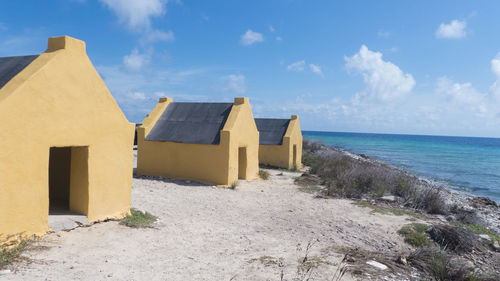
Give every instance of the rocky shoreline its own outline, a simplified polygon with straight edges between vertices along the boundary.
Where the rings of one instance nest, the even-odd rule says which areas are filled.
[[[434,189],[439,191],[447,210],[446,214],[437,215],[436,217],[441,220],[451,222],[455,221],[470,224],[475,224],[485,227],[498,234],[500,233],[500,208],[495,201],[485,197],[481,197],[450,189],[439,183],[422,177],[418,177],[410,172],[381,161],[374,159],[362,154],[356,154],[342,149],[324,145],[318,142],[312,141],[308,141],[320,146],[314,153],[324,155],[334,153],[339,153],[356,161],[368,163],[368,165],[377,166],[413,177],[416,181],[416,186],[422,189]],[[394,197],[393,204],[402,207],[400,198]]]

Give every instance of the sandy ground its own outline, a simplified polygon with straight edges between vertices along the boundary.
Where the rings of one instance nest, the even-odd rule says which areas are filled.
[[[63,231],[46,235],[37,244],[48,248],[30,251],[27,255],[34,261],[30,264],[18,265],[13,273],[0,276],[0,280],[279,280],[282,271],[284,280],[301,280],[303,275],[299,261],[305,256],[308,243],[312,243],[308,254],[309,260],[317,263],[318,267],[312,270],[311,280],[330,280],[344,255],[340,254],[340,247],[357,247],[368,250],[393,252],[398,251],[406,252],[410,250],[396,232],[403,225],[409,223],[409,217],[371,213],[370,209],[355,206],[348,200],[315,198],[314,194],[302,192],[293,182],[293,178],[301,174],[269,170],[272,175],[269,180],[241,181],[235,190],[224,189],[184,182],[174,182],[160,179],[134,178],[133,184],[132,207],[148,211],[160,218],[154,228],[144,229],[132,229],[113,222],[100,223],[89,227],[81,227],[68,232]],[[350,275],[341,280],[352,280]]]

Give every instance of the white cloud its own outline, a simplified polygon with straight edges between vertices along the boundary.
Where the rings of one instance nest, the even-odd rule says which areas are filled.
[[[129,97],[134,100],[139,101],[141,101],[146,100],[146,96],[145,93],[141,92],[134,92],[130,94],[129,93]]]
[[[387,100],[397,98],[406,95],[412,90],[416,83],[412,75],[407,73],[405,74],[399,67],[392,63],[382,59],[382,53],[370,51],[365,45],[362,45],[359,52],[351,57],[345,57],[346,65],[347,69],[357,71],[363,75],[365,86],[364,92],[357,96],[357,98],[366,97],[374,98],[382,100]]]
[[[318,130],[393,133],[451,135],[500,137],[498,129],[500,125],[500,95],[496,96],[493,91],[481,91],[470,82],[456,82],[448,78],[444,77],[435,80],[436,84],[414,86],[415,82],[410,74],[406,74],[397,66],[390,62],[383,60],[382,54],[370,51],[366,48],[361,48],[360,52],[346,59],[346,65],[348,70],[362,73],[365,83],[365,89],[360,93],[354,93],[350,96],[342,96],[338,94],[338,89],[333,89],[329,98],[323,98],[313,93],[308,93],[304,96],[297,94],[293,97],[285,98],[274,98],[269,96],[265,101],[254,101],[252,105],[256,116],[286,117],[291,113],[300,115],[302,128],[308,130]],[[491,71],[495,74],[496,82],[500,81],[500,55],[491,60]],[[379,98],[386,95],[382,89],[387,90],[391,93],[395,91],[399,93],[396,98]],[[374,99],[366,93],[378,93]]]
[[[183,93],[173,92],[167,92],[159,91],[154,93],[154,96],[159,98],[162,97],[169,97],[173,99],[175,101],[185,101],[196,102],[205,101],[209,102],[210,101],[212,97],[208,96]]]
[[[458,39],[466,37],[466,29],[467,25],[466,21],[454,20],[452,20],[449,24],[441,23],[437,30],[435,34],[437,38]]]
[[[483,99],[483,94],[481,94],[474,88],[470,82],[462,83],[455,83],[450,79],[446,77],[442,77],[438,79],[436,92],[445,94],[451,101],[472,106],[477,105],[481,103]]]
[[[262,42],[264,41],[264,38],[262,34],[257,32],[255,32],[249,29],[245,34],[241,35],[240,42],[242,45],[247,46],[251,45],[255,43]]]
[[[283,40],[282,37],[278,36],[275,38],[277,41],[282,41]]]
[[[153,28],[151,22],[152,18],[162,16],[166,11],[166,5],[169,0],[98,0],[108,7],[111,11],[115,13],[118,18],[118,21],[126,26],[130,31],[141,35],[140,42],[144,45],[161,41],[174,41],[175,37],[173,31],[164,31]],[[181,3],[178,0],[173,2]]]
[[[273,33],[275,32],[275,28],[271,25],[269,25],[269,31]]]
[[[491,60],[491,69],[493,73],[497,76],[497,79],[500,79],[500,52],[496,57]]]
[[[173,32],[169,31],[165,32],[160,30],[149,30],[151,31],[145,33],[141,39],[142,44],[153,43],[163,41],[170,42],[175,40],[175,36]]]
[[[304,60],[302,60],[293,63],[287,66],[287,70],[292,71],[303,71],[305,68],[305,64],[306,64]]]
[[[247,92],[246,81],[245,76],[240,74],[236,75],[232,74],[227,77],[227,85],[225,89],[226,90],[235,93],[240,94],[244,94]]]
[[[496,57],[491,60],[491,69],[494,74],[495,74],[496,78],[496,80],[490,88],[490,90],[493,95],[496,99],[500,101],[500,52]]]
[[[313,64],[309,64],[309,66],[312,72],[322,77],[324,77],[323,73],[320,67],[320,66]]]
[[[199,82],[208,72],[203,69],[187,69],[181,70],[166,68],[156,68],[153,66],[144,68],[140,71],[128,71],[121,65],[106,66],[98,65],[96,68],[106,84],[108,88],[130,121],[139,122],[152,110],[158,101],[158,96],[154,94],[160,91],[164,91],[168,93],[174,92],[195,93],[199,91]],[[169,94],[164,96],[179,98],[178,95]]]
[[[137,71],[141,70],[144,66],[148,64],[150,60],[150,54],[141,54],[137,49],[133,49],[135,50],[132,50],[131,54],[124,56],[123,61],[123,63],[126,69],[130,71]]]
[[[133,0],[99,0],[117,15],[120,22],[126,24],[131,30],[136,31],[144,28],[149,29],[151,26],[151,18],[159,16],[165,13],[165,5],[168,0],[139,0],[141,1]]]

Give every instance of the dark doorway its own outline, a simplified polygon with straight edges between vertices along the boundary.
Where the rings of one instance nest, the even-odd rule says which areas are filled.
[[[89,183],[88,178],[88,147],[51,147],[49,159],[49,215],[57,215],[66,214],[70,212],[87,215],[88,210],[88,199],[89,201],[88,187]]]
[[[299,166],[297,164],[297,145],[293,145],[293,166],[295,167]]]
[[[71,166],[71,147],[50,147],[49,174],[49,214],[60,212],[69,211],[70,182]]]
[[[240,179],[244,179],[246,178],[247,162],[247,148],[245,147],[240,147],[238,151],[238,178]]]

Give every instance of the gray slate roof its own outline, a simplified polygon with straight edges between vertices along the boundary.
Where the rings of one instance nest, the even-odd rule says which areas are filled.
[[[174,102],[169,104],[146,138],[147,141],[156,141],[186,143],[207,144],[220,144],[220,132],[223,128],[231,110],[233,103],[208,103]]]
[[[259,143],[262,145],[281,145],[283,141],[283,138],[289,125],[290,119],[282,119],[260,118],[255,118],[256,125],[259,132]]]
[[[34,60],[39,56],[37,55],[30,56],[24,56],[8,57],[4,57],[0,58],[0,89],[6,84],[14,77],[25,68]]]

